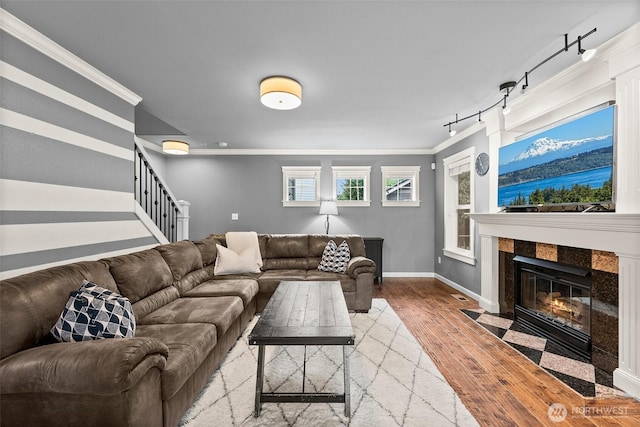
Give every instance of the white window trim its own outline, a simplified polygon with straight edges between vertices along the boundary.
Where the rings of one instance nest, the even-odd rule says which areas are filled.
[[[457,246],[457,217],[456,213],[457,201],[457,179],[454,179],[450,172],[451,169],[461,168],[470,170],[470,185],[471,189],[470,198],[470,213],[475,213],[475,199],[474,195],[475,191],[475,175],[473,172],[473,164],[475,156],[475,148],[471,147],[448,157],[443,159],[444,169],[444,241],[443,255],[471,265],[476,265],[475,252],[475,223],[471,218],[470,223],[470,249],[466,250],[462,249]]]
[[[370,192],[370,176],[371,166],[332,166],[333,178],[333,198],[337,203],[338,206],[347,207],[369,207],[371,203]],[[364,200],[359,201],[357,200],[337,200],[337,178],[363,178],[364,182]]]
[[[420,166],[381,166],[382,178],[382,207],[419,207],[420,203],[419,180]],[[394,177],[408,177],[412,178],[414,184],[413,189],[413,200],[405,201],[390,201],[385,199],[386,183],[387,178],[392,178]]]
[[[282,201],[283,207],[316,207],[320,206],[320,180],[321,166],[304,166],[298,167],[286,166],[282,166],[283,180],[282,178],[283,192],[283,196]],[[288,178],[315,178],[316,182],[316,192],[314,201],[296,201],[288,200]]]

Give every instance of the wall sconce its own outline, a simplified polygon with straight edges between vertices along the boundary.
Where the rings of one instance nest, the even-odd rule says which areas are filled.
[[[329,215],[338,215],[337,205],[337,201],[322,201],[320,207],[319,215],[326,215],[325,226],[325,232],[328,236],[329,232]]]

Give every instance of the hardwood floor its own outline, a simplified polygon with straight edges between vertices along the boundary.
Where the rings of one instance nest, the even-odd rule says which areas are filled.
[[[631,398],[584,398],[511,347],[498,339],[461,312],[460,308],[479,308],[477,302],[471,299],[467,302],[459,301],[450,295],[461,293],[434,278],[385,278],[383,284],[374,286],[373,298],[385,298],[414,335],[481,426],[640,426],[640,402]],[[568,411],[566,419],[560,423],[552,422],[548,415],[549,406],[560,402]],[[615,416],[602,416],[611,413]]]

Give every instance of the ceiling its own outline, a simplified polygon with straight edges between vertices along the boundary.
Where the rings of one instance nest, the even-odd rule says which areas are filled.
[[[499,84],[521,78],[526,71],[564,46],[564,33],[572,40],[596,27],[598,31],[582,42],[585,48],[597,46],[640,20],[640,0],[518,1],[236,1],[1,1],[0,6],[142,97],[140,108],[184,133],[192,149],[220,149],[218,142],[228,142],[227,150],[372,150],[409,152],[433,148],[447,139],[446,123],[485,108],[500,99]],[[304,86],[302,107],[288,111],[269,110],[260,103],[258,93],[260,80],[270,75],[287,75],[296,79]],[[529,79],[531,87],[579,60],[576,47],[536,70]],[[159,144],[165,135],[147,135],[145,139]],[[460,129],[472,123],[460,123]]]

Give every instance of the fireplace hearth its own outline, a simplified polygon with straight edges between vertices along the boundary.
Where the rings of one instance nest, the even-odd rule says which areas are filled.
[[[591,270],[554,262],[520,256],[514,256],[515,307],[514,314],[515,319],[520,325],[546,337],[559,345],[577,353],[591,360]]]

